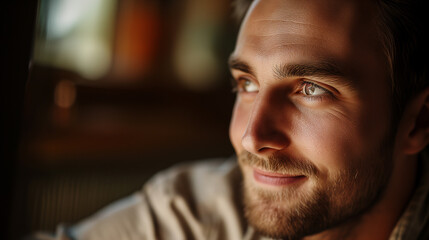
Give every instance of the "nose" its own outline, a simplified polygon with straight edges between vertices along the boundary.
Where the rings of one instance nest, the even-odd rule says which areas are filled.
[[[242,146],[249,152],[262,157],[271,155],[276,152],[284,149],[290,145],[290,140],[287,135],[288,123],[285,111],[284,104],[280,98],[280,100],[269,94],[265,94],[260,92],[254,102],[252,108],[250,116],[244,133],[242,137]]]

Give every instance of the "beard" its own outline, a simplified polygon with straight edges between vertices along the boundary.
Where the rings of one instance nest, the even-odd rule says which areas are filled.
[[[245,216],[249,224],[259,233],[268,237],[286,239],[300,239],[306,236],[312,235],[348,222],[358,218],[358,216],[375,204],[384,190],[392,171],[392,162],[391,145],[387,138],[378,151],[366,158],[351,160],[348,167],[328,177],[324,176],[313,163],[306,159],[300,159],[274,155],[266,159],[260,158],[246,151],[239,154],[238,159],[244,178],[244,206]],[[255,167],[267,172],[273,172],[292,175],[303,175],[307,177],[305,184],[297,186],[293,185],[275,190],[255,186],[252,174],[245,174],[244,167]]]

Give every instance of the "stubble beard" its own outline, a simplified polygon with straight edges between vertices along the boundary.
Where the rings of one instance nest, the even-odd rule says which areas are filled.
[[[309,186],[303,189],[299,187],[287,187],[278,191],[266,190],[254,185],[252,177],[244,174],[244,199],[245,215],[248,222],[259,233],[268,237],[294,240],[318,233],[355,219],[376,203],[383,191],[392,171],[391,156],[391,145],[385,142],[377,155],[373,155],[374,159],[358,160],[353,162],[349,168],[342,171],[329,179],[322,179],[318,170],[311,162],[305,159],[295,159],[282,156],[273,156],[267,159],[262,159],[248,152],[244,151],[237,157],[243,171],[243,166],[257,167],[266,171],[289,174],[306,175]]]

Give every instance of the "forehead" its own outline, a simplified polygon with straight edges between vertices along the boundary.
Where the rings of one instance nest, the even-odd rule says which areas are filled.
[[[310,0],[306,1],[298,0],[260,0],[253,2],[242,24],[235,49],[232,56],[254,61],[266,62],[267,58],[278,62],[292,60],[296,62],[304,62],[317,58],[333,59],[339,62],[344,62],[361,59],[366,59],[365,61],[377,61],[381,59],[374,59],[381,54],[376,28],[374,8],[369,1],[362,0],[358,1],[344,0]],[[355,65],[360,63],[354,61]]]

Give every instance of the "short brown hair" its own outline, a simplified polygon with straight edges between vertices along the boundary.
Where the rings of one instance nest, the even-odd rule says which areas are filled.
[[[379,31],[384,50],[390,70],[390,77],[392,81],[393,107],[395,116],[398,121],[408,101],[422,90],[428,86],[427,75],[428,64],[427,57],[427,37],[424,32],[426,23],[424,12],[426,9],[423,1],[415,0],[377,0],[376,4],[378,8],[379,16]]]

